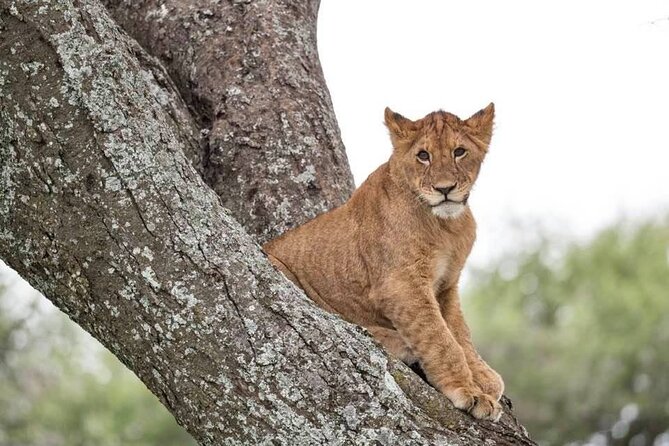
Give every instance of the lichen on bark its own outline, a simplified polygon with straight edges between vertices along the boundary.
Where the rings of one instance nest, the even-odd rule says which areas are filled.
[[[189,2],[178,0],[105,0],[105,4],[120,24],[150,52],[165,63],[176,84],[204,129],[202,160],[205,180],[221,197],[222,202],[249,233],[263,242],[345,201],[353,190],[353,182],[320,64],[316,43],[316,23],[319,1],[262,0],[251,2],[200,0]]]

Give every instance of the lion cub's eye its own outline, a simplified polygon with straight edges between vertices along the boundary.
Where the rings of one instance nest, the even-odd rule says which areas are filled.
[[[463,147],[459,147],[455,149],[453,153],[456,158],[463,156],[466,152],[466,149],[462,148]]]
[[[426,162],[430,160],[430,156],[428,152],[424,150],[422,150],[417,153],[417,158],[421,161]]]

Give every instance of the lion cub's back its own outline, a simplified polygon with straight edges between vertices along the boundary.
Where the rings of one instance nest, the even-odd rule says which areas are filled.
[[[275,265],[299,286],[303,288],[312,299],[318,302],[319,298],[326,301],[338,298],[338,295],[348,294],[350,285],[356,282],[356,276],[360,267],[357,263],[358,226],[346,204],[338,208],[321,215],[299,227],[287,232],[281,236],[265,244],[263,248]],[[286,274],[286,268],[291,274]]]

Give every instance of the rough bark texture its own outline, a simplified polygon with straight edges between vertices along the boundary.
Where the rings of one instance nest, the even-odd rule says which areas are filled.
[[[221,205],[218,197],[202,180],[186,154],[196,154],[196,127],[164,71],[115,25],[97,0],[4,1],[0,2],[0,257],[74,320],[103,343],[133,370],[201,444],[533,444],[507,410],[500,423],[478,422],[457,409],[402,364],[386,356],[362,330],[316,308],[304,295],[271,267],[252,238]]]
[[[121,26],[152,54],[163,61],[183,96],[204,129],[202,168],[206,182],[219,194],[223,203],[249,233],[256,235],[263,242],[344,202],[353,190],[352,178],[318,57],[315,37],[319,0],[278,0],[238,1],[204,0],[105,0],[105,4]]]

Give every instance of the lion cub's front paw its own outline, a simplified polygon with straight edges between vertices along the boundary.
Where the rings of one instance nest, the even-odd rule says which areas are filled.
[[[446,395],[456,408],[466,411],[476,418],[489,420],[498,421],[502,413],[502,406],[494,399],[490,396],[473,387],[459,387],[445,393]]]
[[[504,391],[505,386],[502,377],[495,371],[486,364],[481,364],[481,366],[472,369],[473,379],[476,384],[481,390],[484,393],[490,396],[497,401],[499,401]]]

